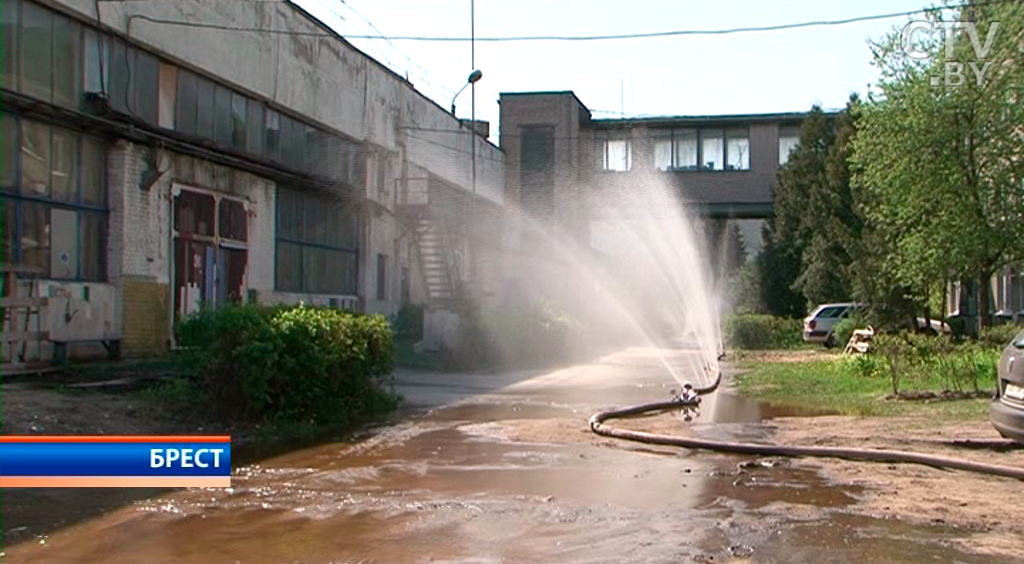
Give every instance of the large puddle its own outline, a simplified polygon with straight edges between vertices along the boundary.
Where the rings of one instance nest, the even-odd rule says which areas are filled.
[[[276,563],[303,564],[425,562],[475,563],[506,562],[914,562],[988,562],[985,558],[964,554],[945,545],[962,533],[939,527],[917,527],[848,513],[860,491],[829,484],[812,471],[790,468],[787,462],[656,448],[601,439],[589,433],[585,422],[594,409],[584,395],[560,391],[517,395],[501,392],[469,398],[459,405],[423,412],[399,424],[374,430],[356,442],[336,442],[303,449],[237,469],[231,490],[192,488],[137,502],[100,517],[7,548],[6,562],[63,563]],[[691,431],[751,440],[766,440],[765,429],[753,423],[767,417],[791,415],[723,393],[705,405],[706,412]]]

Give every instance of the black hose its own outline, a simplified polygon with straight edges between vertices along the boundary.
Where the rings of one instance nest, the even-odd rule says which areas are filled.
[[[689,398],[677,398],[672,401],[644,404],[600,411],[591,417],[589,423],[591,430],[598,435],[643,443],[714,451],[768,456],[805,457],[826,457],[880,462],[913,463],[940,468],[957,469],[1024,480],[1024,468],[982,463],[962,459],[891,450],[832,447],[797,446],[728,442],[636,431],[606,426],[602,423],[608,420],[664,410],[696,407],[700,402],[700,396],[716,390],[721,380],[721,372],[711,385],[701,388],[687,387],[695,393]]]

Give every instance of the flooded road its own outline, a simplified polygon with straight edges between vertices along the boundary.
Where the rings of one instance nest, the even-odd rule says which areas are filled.
[[[676,384],[664,372],[651,351],[635,349],[593,363],[548,373],[475,374],[399,373],[399,389],[414,411],[394,424],[374,429],[349,442],[324,444],[238,468],[231,489],[185,489],[140,502],[7,549],[6,562],[87,563],[277,563],[281,564],[554,562],[865,562],[992,562],[987,558],[963,553],[947,546],[961,532],[940,526],[921,527],[853,513],[859,490],[827,483],[813,471],[789,467],[787,461],[760,461],[746,457],[665,449],[603,439],[587,429],[588,416],[602,407],[667,399]],[[670,414],[628,423],[640,427],[653,425],[712,438],[759,441],[772,439],[761,419],[786,414],[723,392],[706,399],[701,417],[689,424]]]

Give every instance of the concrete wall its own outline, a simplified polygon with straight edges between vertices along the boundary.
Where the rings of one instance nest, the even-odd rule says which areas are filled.
[[[102,2],[97,4],[90,0],[61,0],[49,4],[96,22],[96,5],[103,24],[130,37],[134,42],[153,48],[174,62],[208,73],[246,93],[268,100],[354,139],[370,143],[391,152],[406,142],[408,159],[452,183],[471,189],[473,148],[477,153],[477,193],[494,201],[502,201],[503,159],[501,151],[460,123],[444,109],[416,91],[411,84],[348,44],[330,30],[290,2],[268,2],[176,0],[172,2]],[[140,17],[177,22],[195,22],[236,28],[289,31],[293,34],[227,30],[151,22]]]

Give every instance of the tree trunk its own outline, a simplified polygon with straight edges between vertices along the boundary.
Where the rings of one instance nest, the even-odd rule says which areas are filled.
[[[978,278],[978,290],[977,294],[978,308],[978,326],[979,332],[985,328],[991,327],[991,313],[989,309],[989,304],[991,292],[991,281],[992,273],[980,272]]]

